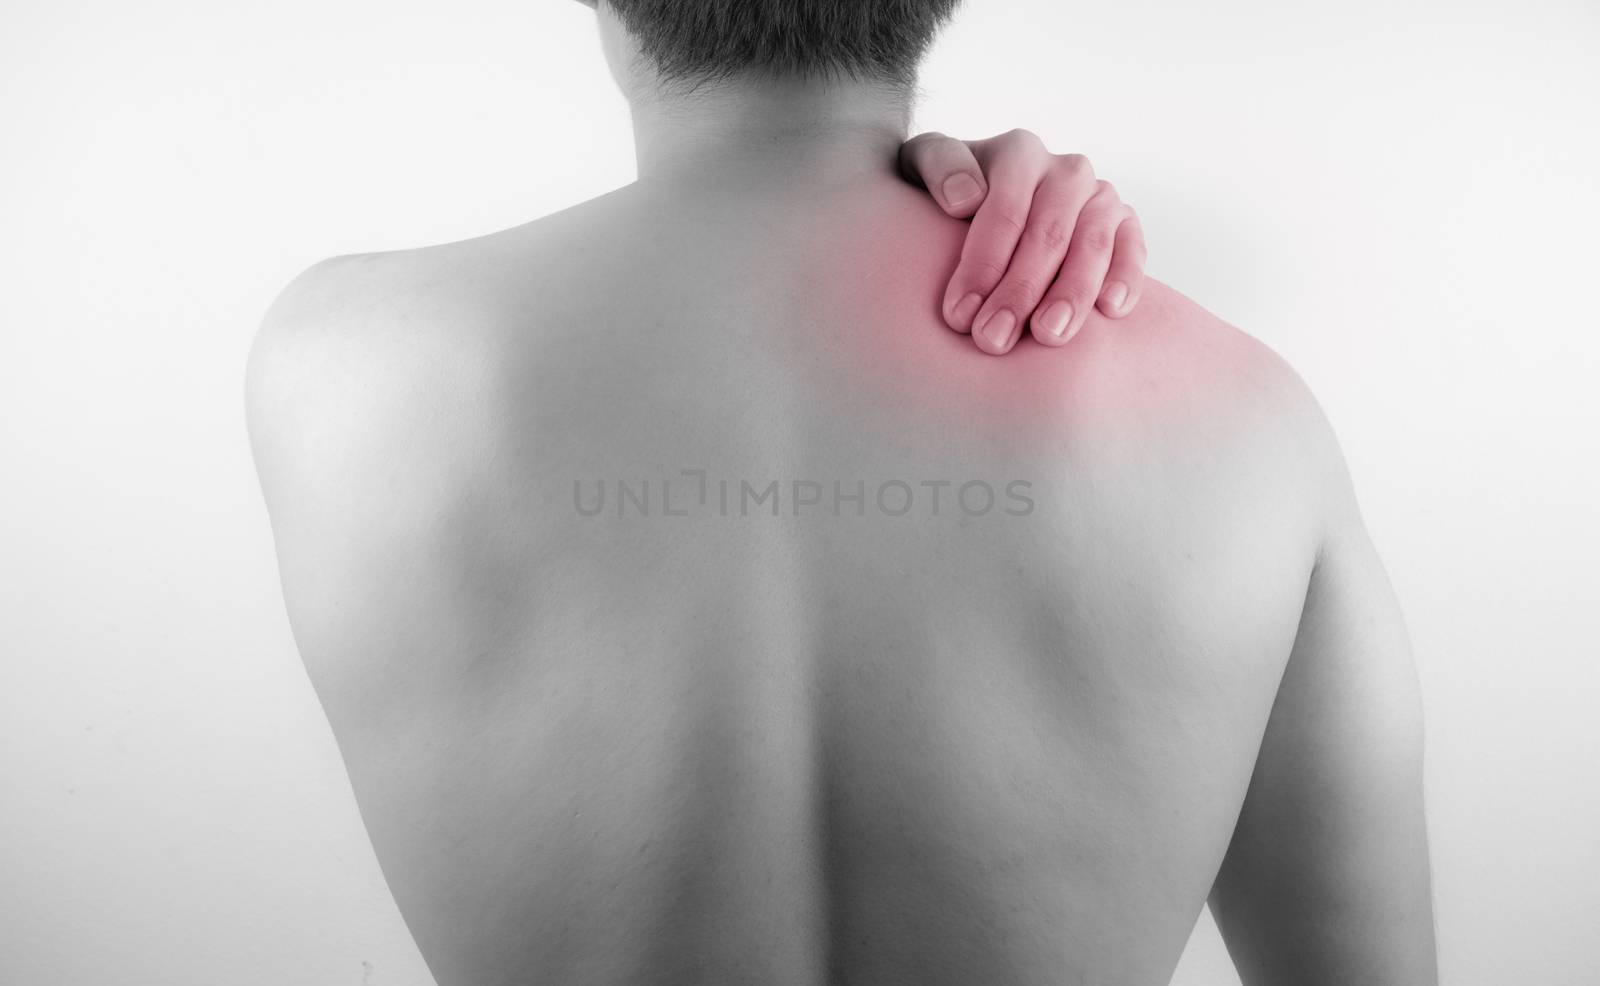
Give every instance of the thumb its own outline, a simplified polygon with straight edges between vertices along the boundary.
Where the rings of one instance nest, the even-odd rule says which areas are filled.
[[[927,132],[913,137],[902,145],[899,155],[900,170],[907,180],[928,190],[935,200],[948,215],[957,218],[970,218],[985,199],[988,188],[981,169],[968,144],[937,132]]]

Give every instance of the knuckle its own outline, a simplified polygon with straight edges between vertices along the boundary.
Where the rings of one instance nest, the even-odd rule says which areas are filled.
[[[1125,240],[1118,252],[1137,265],[1143,268],[1148,256],[1146,247],[1142,239],[1136,237]]]
[[[1118,202],[1120,204],[1120,198],[1114,186],[1111,182],[1102,179],[1097,181],[1096,195],[1104,199]]]
[[[1115,240],[1115,230],[1113,226],[1098,223],[1089,226],[1083,230],[1083,241],[1087,249],[1097,252],[1107,252],[1113,248]]]
[[[1006,266],[986,257],[965,258],[960,265],[964,269],[968,279],[987,288],[991,288],[1005,276]]]
[[[1098,286],[1086,283],[1086,279],[1082,274],[1076,275],[1065,275],[1056,281],[1051,292],[1053,298],[1065,300],[1071,304],[1075,312],[1080,312],[1095,301],[1096,290]]]
[[[1037,134],[1024,128],[1015,128],[1002,135],[1002,139],[1009,143],[1020,146],[1035,147],[1043,147],[1043,141]]]
[[[1008,276],[995,293],[1004,302],[1030,306],[1042,295],[1042,287],[1033,277],[1025,275]]]
[[[1011,229],[1014,233],[1021,234],[1025,229],[1025,215],[1013,208],[1002,206],[998,206],[992,210],[992,218],[997,222]]]
[[[1058,157],[1057,169],[1069,180],[1075,183],[1087,183],[1094,180],[1094,172],[1088,158],[1081,154],[1069,154]]]
[[[1102,212],[1086,213],[1080,217],[1077,239],[1086,249],[1095,252],[1106,252],[1111,250],[1115,243],[1117,224],[1114,215]]]
[[[1062,249],[1069,243],[1071,232],[1062,220],[1058,218],[1051,218],[1036,226],[1033,234],[1039,244],[1052,251],[1058,251]]]

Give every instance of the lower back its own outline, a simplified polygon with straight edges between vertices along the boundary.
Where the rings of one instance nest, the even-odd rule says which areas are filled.
[[[452,321],[450,331],[493,359],[470,428],[493,431],[432,481],[415,539],[422,575],[395,583],[383,604],[417,630],[361,670],[313,667],[386,877],[441,986],[522,982],[1166,982],[1224,853],[1297,620],[1310,562],[1303,520],[1268,468],[1275,433],[1251,414],[1243,343],[1159,284],[1125,325],[1092,322],[1070,346],[989,358],[939,324],[935,303],[963,231],[910,195],[882,187],[778,240],[751,210],[696,211],[637,192],[458,250],[474,250],[482,317]],[[452,443],[448,414],[431,440]]]

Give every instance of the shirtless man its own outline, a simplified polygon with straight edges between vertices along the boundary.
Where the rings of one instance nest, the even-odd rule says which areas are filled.
[[[288,288],[267,317],[249,365],[249,417],[292,623],[391,890],[440,986],[535,984],[1165,984],[1208,898],[1246,984],[1421,984],[1435,981],[1416,684],[1399,612],[1362,524],[1336,442],[1302,382],[1265,348],[1155,281],[1127,316],[1109,323],[1113,277],[1087,287],[1072,272],[1076,225],[1104,219],[1042,177],[1010,259],[956,266],[969,230],[894,175],[910,72],[952,0],[767,0],[724,18],[733,0],[604,0],[600,35],[635,115],[640,181],[538,222],[463,243],[321,263]],[[980,146],[993,200],[1015,203],[1022,150],[1001,159]],[[970,276],[993,286],[969,320],[955,312]],[[1009,223],[973,223],[969,260],[1001,241],[978,242]]]

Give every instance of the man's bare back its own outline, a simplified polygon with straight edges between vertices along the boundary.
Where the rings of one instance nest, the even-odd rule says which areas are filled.
[[[1066,351],[1023,343],[1004,361],[984,355],[942,326],[933,287],[954,263],[964,229],[887,173],[865,170],[816,199],[797,187],[642,183],[537,223],[462,244],[330,262],[303,276],[277,305],[252,359],[252,426],[297,640],[341,747],[363,816],[395,898],[441,986],[529,983],[1165,983],[1215,882],[1219,920],[1262,942],[1240,969],[1283,970],[1274,941],[1373,935],[1371,962],[1404,949],[1369,924],[1416,920],[1414,901],[1382,913],[1348,910],[1336,928],[1300,911],[1386,881],[1413,819],[1400,810],[1383,846],[1324,846],[1414,782],[1405,647],[1330,436],[1302,385],[1271,353],[1170,290],[1151,283],[1139,311],[1115,324],[1095,316]],[[1346,853],[1335,874],[1320,850]],[[1322,796],[1296,783],[1318,773]]]

